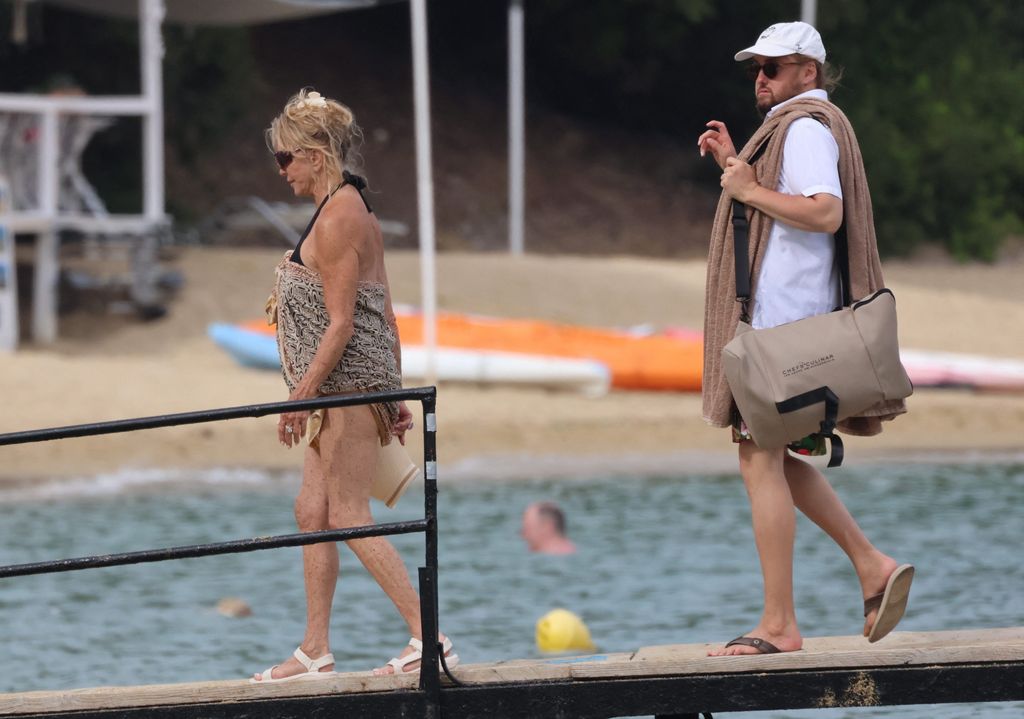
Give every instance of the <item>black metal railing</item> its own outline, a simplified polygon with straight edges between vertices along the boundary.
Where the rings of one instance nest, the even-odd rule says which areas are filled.
[[[229,541],[224,542],[56,560],[0,567],[0,579],[169,560],[238,553],[381,536],[423,532],[425,536],[425,566],[419,568],[419,583],[423,636],[435,641],[424,641],[420,677],[420,690],[425,693],[428,716],[437,717],[440,711],[440,679],[439,660],[443,660],[438,641],[437,536],[436,387],[423,387],[381,392],[331,396],[305,400],[269,403],[0,434],[0,446],[12,445],[109,434],[291,412],[397,401],[419,401],[422,405],[424,456],[424,518],[419,520]]]

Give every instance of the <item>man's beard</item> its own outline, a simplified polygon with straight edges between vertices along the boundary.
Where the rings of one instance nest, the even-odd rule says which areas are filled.
[[[775,98],[770,94],[766,95],[762,101],[761,97],[763,97],[755,91],[755,107],[762,119],[764,118],[776,102]],[[766,87],[760,89],[768,89]]]
[[[773,106],[773,104],[770,99],[765,101],[766,105],[762,107],[761,101],[757,100],[755,103],[755,107],[762,121],[767,115]]]

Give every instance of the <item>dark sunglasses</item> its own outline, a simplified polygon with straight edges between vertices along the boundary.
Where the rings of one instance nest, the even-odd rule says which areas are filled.
[[[280,169],[284,170],[290,165],[294,158],[294,153],[301,152],[301,148],[294,151],[277,151],[272,154]]]
[[[756,62],[752,62],[747,66],[746,70],[749,80],[755,80],[762,71],[768,79],[774,79],[778,74],[780,67],[787,65],[795,65],[804,64],[805,61],[777,62],[773,60],[769,60],[762,65]]]

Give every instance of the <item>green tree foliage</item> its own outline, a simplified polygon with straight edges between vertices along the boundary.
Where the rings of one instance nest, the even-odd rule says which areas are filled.
[[[1006,235],[1020,231],[1024,222],[1024,94],[1020,91],[1024,62],[1024,4],[1016,0],[909,0],[895,4],[886,0],[820,0],[818,22],[831,58],[846,69],[845,80],[832,98],[849,114],[860,138],[871,185],[881,248],[887,254],[905,253],[923,241],[939,241],[959,257],[993,259]],[[733,52],[752,43],[759,31],[772,22],[795,20],[800,4],[793,0],[788,12],[775,3],[711,3],[700,0],[549,0],[528,4],[531,79],[549,102],[572,112],[678,136],[681,142],[692,142],[708,118],[726,121],[737,140],[749,136],[757,123],[751,88],[732,59]],[[713,167],[701,175],[710,181]]]
[[[1024,3],[993,0],[921,0],[893,3],[877,0],[842,3],[834,17],[824,13],[822,29],[831,52],[848,68],[843,88],[835,95],[857,128],[872,185],[879,235],[891,252],[906,251],[924,240],[940,240],[955,256],[993,260],[1004,237],[1021,229],[1024,216],[1024,93],[1021,89],[1024,70]]]
[[[757,120],[753,112],[752,93],[731,59],[736,49],[749,43],[754,29],[772,21],[771,9],[752,4],[743,10],[730,3],[716,3],[703,0],[547,0],[527,4],[527,53],[531,85],[539,88],[546,101],[567,111],[626,124],[637,129],[656,130],[683,135],[698,133],[711,113],[726,113],[738,128],[752,129]]]
[[[170,26],[164,29],[166,49],[164,69],[167,127],[168,137],[172,138],[180,160],[191,165],[203,150],[215,146],[228,136],[237,119],[245,114],[255,81],[256,73],[247,30],[242,28],[186,28]]]

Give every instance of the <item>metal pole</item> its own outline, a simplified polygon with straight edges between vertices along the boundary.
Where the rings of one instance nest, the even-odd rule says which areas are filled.
[[[59,118],[55,108],[49,106],[41,114],[40,150],[38,157],[38,187],[39,209],[46,222],[45,228],[40,231],[37,237],[33,294],[32,321],[32,332],[34,340],[41,343],[52,343],[57,337],[57,284],[59,272],[59,240],[55,226],[58,208]]]
[[[524,249],[525,183],[525,100],[524,96],[525,74],[524,49],[524,9],[522,0],[510,0],[508,12],[509,118],[509,252],[514,255],[523,255]]]
[[[164,49],[162,40],[161,27],[165,12],[164,0],[139,0],[141,87],[146,109],[143,115],[144,150],[143,154],[144,194],[144,204],[143,213],[147,219],[156,224],[164,219],[164,165],[163,146],[164,142],[162,64]]]
[[[4,223],[4,216],[9,210],[10,189],[5,178],[0,177],[0,352],[15,351],[19,340],[18,301],[16,266],[14,246],[14,235]]]
[[[40,112],[40,126],[38,160],[37,193],[40,213],[48,220],[55,218],[58,208],[59,184],[58,168],[60,159],[59,138],[60,120],[57,108],[48,103]]]
[[[436,362],[436,288],[434,195],[433,190],[430,119],[429,73],[426,0],[411,0],[410,5],[412,24],[413,60],[418,212],[424,345],[426,354],[425,383],[429,385],[436,384],[437,371]]]
[[[801,20],[809,24],[814,25],[816,24],[816,12],[817,0],[801,0]]]

